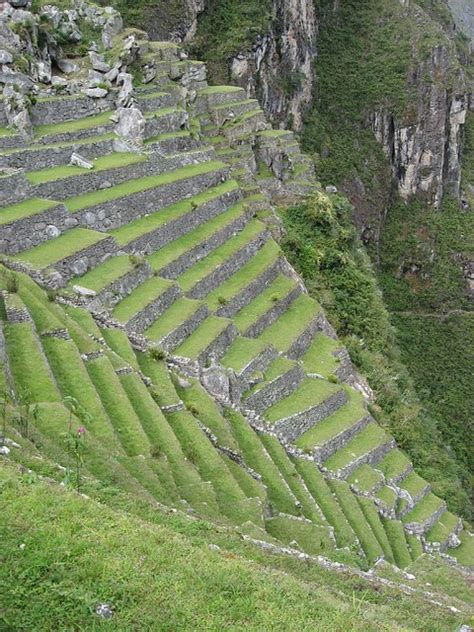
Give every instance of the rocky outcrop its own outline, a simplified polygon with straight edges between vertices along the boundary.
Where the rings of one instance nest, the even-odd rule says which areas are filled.
[[[256,95],[267,116],[274,122],[298,130],[302,128],[303,118],[312,100],[315,75],[314,70],[314,60],[316,52],[317,25],[314,4],[311,0],[273,0],[273,19],[268,33],[261,35],[250,50],[240,51],[231,61],[231,77],[234,82],[246,89],[249,95]]]
[[[460,164],[461,144],[461,127],[464,123],[469,104],[468,90],[460,71],[453,68],[452,54],[444,45],[434,48],[429,58],[419,64],[409,78],[407,90],[412,96],[409,106],[401,116],[395,114],[391,108],[381,108],[369,114],[370,124],[390,163],[402,199],[407,200],[417,194],[438,208],[444,192],[449,192],[458,197],[460,188],[461,168]]]

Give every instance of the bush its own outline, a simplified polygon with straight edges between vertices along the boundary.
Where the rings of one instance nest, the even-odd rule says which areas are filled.
[[[7,276],[6,283],[6,288],[9,293],[17,293],[19,289],[19,280],[16,274],[15,273],[11,273]]]

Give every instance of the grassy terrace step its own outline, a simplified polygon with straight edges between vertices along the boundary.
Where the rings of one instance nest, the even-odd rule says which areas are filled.
[[[107,345],[128,365],[132,366],[135,370],[139,369],[138,361],[132,346],[125,331],[113,328],[102,328],[101,332]]]
[[[119,322],[126,323],[134,316],[162,295],[173,286],[173,282],[166,279],[162,279],[158,277],[152,277],[139,286],[130,294],[120,301],[114,308],[112,314]]]
[[[310,325],[320,313],[321,309],[318,303],[306,295],[301,295],[291,304],[287,311],[260,335],[260,339],[266,342],[271,342],[283,353],[288,352],[295,341]]]
[[[228,414],[233,433],[238,443],[241,452],[245,460],[246,464],[252,468],[262,476],[262,481],[266,485],[269,499],[274,508],[281,512],[296,515],[300,512],[296,506],[296,500],[283,478],[278,468],[274,462],[269,456],[260,439],[240,413],[232,410]]]
[[[188,411],[181,411],[167,415],[170,424],[179,440],[184,452],[195,464],[203,479],[211,481],[213,487],[216,494],[216,499],[223,514],[237,524],[241,524],[249,520],[257,524],[263,524],[260,511],[260,515],[255,512],[249,513],[245,511],[245,506],[242,502],[246,497],[238,485],[220,454],[214,448],[204,433],[200,430],[194,417]]]
[[[191,165],[158,175],[146,176],[141,178],[133,179],[121,184],[111,187],[107,189],[99,190],[72,198],[68,199],[68,207],[70,211],[74,213],[89,207],[112,201],[132,194],[156,188],[160,186],[170,184],[196,176],[213,172],[226,167],[224,163],[217,161],[209,161],[199,164]]]
[[[327,442],[333,439],[356,424],[368,414],[364,405],[364,400],[362,395],[350,388],[346,388],[347,400],[337,411],[311,428],[298,438],[295,443],[300,448],[304,450],[310,451],[316,448],[324,446]]]
[[[296,468],[303,480],[307,488],[322,511],[328,523],[333,527],[337,545],[341,547],[347,546],[352,547],[357,546],[358,542],[355,534],[333,493],[330,489],[326,480],[313,462],[301,459],[293,459]]]
[[[383,556],[383,550],[374,534],[370,525],[357,501],[357,498],[351,491],[348,484],[344,481],[332,479],[328,480],[329,488],[334,492],[345,515],[349,523],[357,536],[367,558],[370,563],[374,563],[378,557]]]
[[[5,324],[4,332],[10,368],[14,381],[15,392],[20,395],[27,395],[31,402],[60,402],[60,396],[56,385],[53,380],[50,368],[47,363],[31,323],[22,323],[18,324]]]
[[[66,165],[39,170],[30,172],[26,174],[27,178],[32,185],[38,185],[43,183],[65,179],[72,176],[82,175],[92,173],[124,167],[144,162],[147,160],[147,156],[141,154],[131,153],[113,153],[98,158],[92,162],[94,168],[90,170],[76,166]]]
[[[66,122],[35,126],[35,136],[41,138],[52,135],[56,135],[72,133],[95,128],[112,125],[110,118],[113,113],[112,111],[107,111],[100,114],[86,117]]]
[[[330,470],[334,471],[342,469],[354,461],[368,453],[372,450],[386,443],[390,440],[390,436],[379,426],[375,423],[369,423],[359,434],[341,449],[331,456],[325,461],[324,466]]]
[[[391,512],[395,510],[397,503],[397,499],[398,499],[396,491],[392,488],[387,486],[383,486],[375,493],[375,498],[379,501],[381,506],[386,510]]]
[[[198,247],[211,237],[245,215],[248,207],[245,202],[240,202],[207,222],[200,225],[194,230],[173,241],[150,257],[150,261],[155,270],[161,270],[193,249]],[[201,258],[198,253],[196,257]]]
[[[204,302],[180,297],[166,310],[162,314],[144,333],[147,337],[154,341],[159,342],[167,337],[179,328],[184,326],[195,317],[200,309],[203,314],[202,318],[205,318],[205,313],[203,309]]]
[[[180,399],[171,381],[170,374],[165,362],[153,359],[150,355],[138,352],[137,357],[140,367],[144,375],[150,378],[153,384],[152,393],[157,402],[160,407],[172,406],[180,404]]]
[[[57,206],[60,203],[52,200],[37,198],[32,198],[22,202],[7,206],[0,209],[0,225],[3,225],[18,221],[36,215],[40,214]]]
[[[383,520],[385,531],[392,550],[395,563],[402,569],[410,565],[412,560],[411,555],[409,550],[403,525],[400,521],[394,520]]]
[[[116,239],[120,246],[125,246],[137,239],[192,211],[197,207],[238,189],[238,184],[233,180],[227,180],[223,184],[213,187],[202,193],[169,206],[149,215],[136,220],[128,224],[110,232]],[[160,263],[159,255],[157,255],[156,263],[157,267]],[[153,268],[153,258],[150,258],[150,262]]]
[[[327,554],[334,546],[327,529],[321,526],[306,520],[297,520],[288,516],[280,515],[266,520],[265,525],[268,532],[275,538],[287,545],[297,546],[301,550],[310,555]]]
[[[283,419],[320,405],[327,399],[342,389],[340,387],[324,380],[308,378],[301,383],[293,393],[265,411],[264,416],[269,423],[274,424]]]
[[[444,546],[450,535],[454,534],[459,528],[460,521],[459,517],[447,511],[445,511],[440,517],[438,521],[431,527],[425,535],[426,540],[431,544],[438,543]]]
[[[97,135],[89,136],[85,138],[74,139],[65,141],[58,141],[49,143],[41,142],[34,142],[26,146],[23,146],[11,148],[0,151],[0,156],[13,156],[16,154],[35,152],[43,152],[49,149],[66,149],[75,147],[77,145],[85,147],[90,144],[95,144],[110,140],[114,140],[116,137],[113,132],[109,132]]]
[[[89,271],[84,275],[79,278],[72,279],[69,284],[69,287],[77,283],[81,286],[92,290],[98,293],[114,282],[127,274],[133,270],[135,266],[128,255],[112,256],[107,259],[98,266]]]
[[[392,563],[394,562],[393,552],[381,519],[372,499],[364,497],[358,496],[357,500],[367,521],[371,528],[383,551],[384,556],[386,560]]]
[[[366,492],[368,493],[383,485],[383,475],[377,470],[367,464],[363,464],[348,476],[346,480],[351,484],[353,484],[356,488],[362,492]]]
[[[430,486],[426,481],[415,472],[411,472],[400,484],[400,487],[408,492],[413,499],[416,499],[422,496]]]
[[[56,263],[72,255],[90,247],[109,237],[109,235],[88,229],[82,228],[74,228],[56,238],[43,243],[14,257],[16,259],[29,264],[33,267],[39,269],[43,269]]]
[[[178,279],[180,285],[184,292],[189,292],[203,279],[215,271],[218,267],[222,266],[224,262],[259,236],[264,234],[267,230],[265,226],[257,220],[253,220],[246,225],[243,230],[220,247],[212,252],[181,275]]]
[[[412,466],[407,456],[398,449],[396,449],[389,452],[375,467],[383,473],[387,482],[396,481],[398,480],[412,470]]]
[[[461,542],[460,546],[454,549],[449,549],[449,554],[455,557],[460,564],[466,567],[470,568],[474,568],[474,535],[464,530],[459,536]]]
[[[272,239],[265,243],[255,255],[243,266],[217,288],[207,295],[206,300],[211,310],[225,309],[227,304],[254,282],[278,261],[281,256],[281,251],[279,245]]]
[[[237,327],[243,334],[273,307],[280,300],[285,298],[290,292],[294,291],[297,286],[296,282],[292,279],[280,273],[273,282],[260,294],[250,303],[241,309],[234,317],[234,321]]]
[[[409,513],[404,516],[402,520],[404,524],[412,524],[414,523],[424,525],[436,512],[441,511],[445,503],[442,499],[436,496],[432,493],[429,493],[419,502],[415,506]]]
[[[339,359],[332,354],[341,348],[341,342],[321,333],[318,332],[314,338],[312,343],[302,358],[304,368],[307,373],[317,373],[325,377],[334,375],[339,366]]]
[[[175,355],[196,359],[208,348],[210,344],[232,324],[231,320],[213,316],[209,316],[185,341],[174,350]]]
[[[224,366],[234,369],[237,374],[239,374],[256,358],[268,348],[267,344],[257,340],[242,337],[238,336],[234,341],[220,361]]]

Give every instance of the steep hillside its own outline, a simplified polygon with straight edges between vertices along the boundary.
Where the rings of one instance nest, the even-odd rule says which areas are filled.
[[[472,608],[467,582],[473,551],[469,526],[446,505],[454,487],[432,486],[413,465],[403,448],[420,448],[386,413],[391,395],[398,413],[401,393],[387,394],[384,406],[358,371],[321,305],[333,291],[335,326],[348,335],[362,312],[356,336],[361,344],[368,315],[375,318],[368,329],[379,332],[367,347],[373,354],[389,331],[388,320],[357,238],[347,227],[347,201],[320,189],[311,160],[302,153],[292,131],[272,129],[258,103],[237,86],[208,86],[204,62],[191,60],[175,42],[150,41],[144,32],[124,27],[117,11],[82,2],[72,12],[36,2],[31,11],[6,7],[0,18],[6,50],[0,107],[0,306],[2,487],[7,509],[0,520],[3,546],[0,574],[8,597],[1,616],[8,627],[45,629],[94,625],[110,614],[119,626],[146,629],[160,599],[159,626],[193,628],[268,625],[267,608],[258,616],[245,578],[257,567],[252,586],[271,611],[281,601],[282,587],[301,612],[291,623],[312,621],[314,604],[306,608],[310,588],[324,584],[321,628],[348,629],[345,614],[366,626],[402,627],[407,618],[403,595],[409,594],[414,629],[465,623]],[[435,431],[427,433],[424,454],[441,455],[433,469],[437,474],[445,464]],[[38,560],[27,580],[42,586],[29,600],[23,569],[31,566],[30,549]],[[138,623],[136,597],[157,574]],[[199,591],[195,579],[176,582],[194,563],[203,567]],[[133,590],[125,598],[121,579],[130,565],[134,570]],[[115,524],[117,541],[125,540],[119,557],[104,527]],[[269,597],[267,579],[283,577],[279,592]],[[289,625],[291,609],[274,615],[278,625]],[[198,596],[216,590],[216,599],[202,608]],[[67,548],[81,523],[81,547]],[[174,592],[161,592],[162,567]],[[362,585],[369,595],[367,608],[355,595]],[[371,609],[382,602],[394,615]],[[309,291],[284,252],[309,282]],[[411,432],[421,441],[418,419]],[[174,615],[163,600],[175,599]],[[53,603],[44,620],[44,599]],[[29,516],[28,541],[22,523]],[[60,517],[51,531],[51,515]],[[138,549],[152,553],[145,561]],[[69,491],[56,490],[60,481]]]

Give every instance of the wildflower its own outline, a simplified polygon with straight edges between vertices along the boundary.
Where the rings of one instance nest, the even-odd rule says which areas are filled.
[[[86,429],[82,426],[77,429],[77,435],[79,438],[86,434]]]

